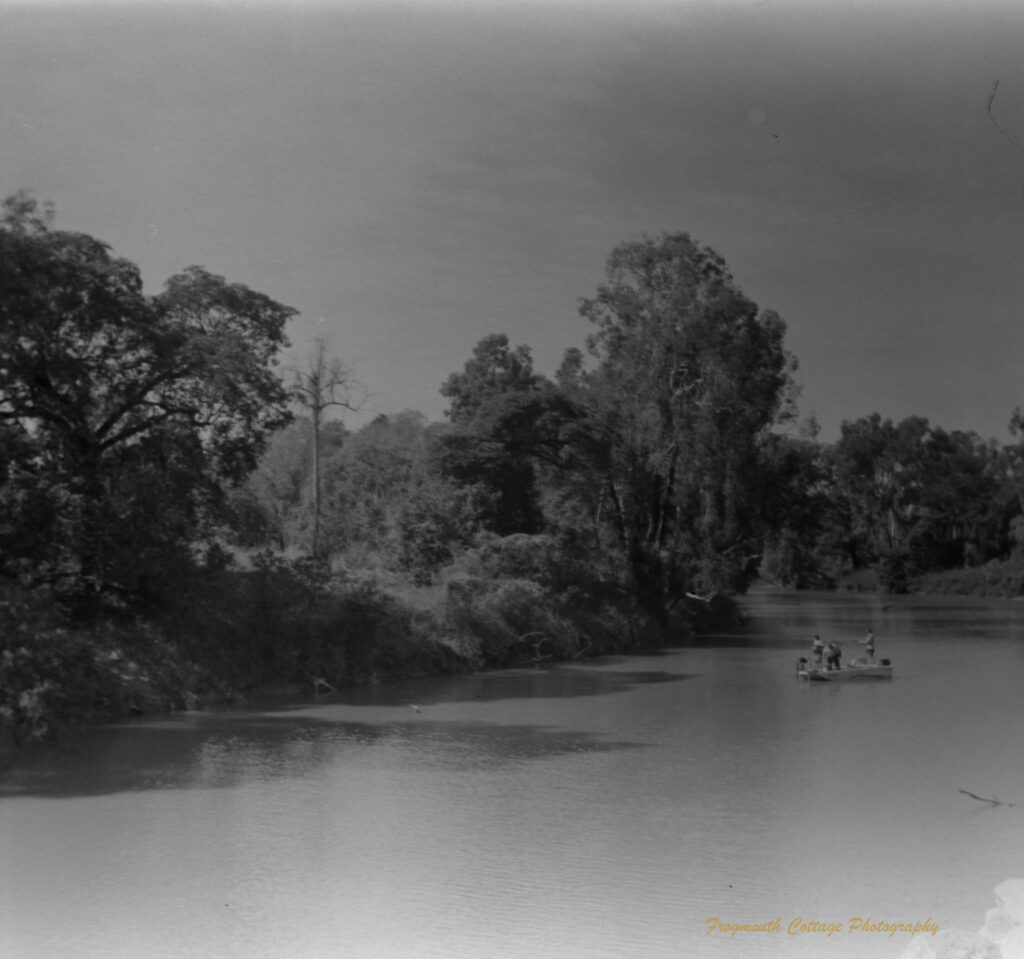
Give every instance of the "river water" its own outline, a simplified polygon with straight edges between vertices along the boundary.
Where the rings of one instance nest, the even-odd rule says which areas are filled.
[[[1024,708],[1024,603],[898,598],[886,609],[879,597],[761,591],[749,597],[747,626],[658,654],[381,686],[253,711],[197,714],[102,729],[72,743],[28,757],[0,780],[0,955],[13,959],[227,959],[425,958],[594,959],[601,957],[896,957],[912,940],[907,932],[850,931],[851,918],[978,929],[997,883],[1024,874]],[[870,623],[878,634],[878,655],[893,658],[896,678],[839,685],[797,682],[794,667],[814,631],[841,643],[848,659]],[[708,932],[712,916],[724,923],[779,922],[778,931]],[[959,788],[1005,801],[999,807],[969,798]],[[800,924],[838,925],[833,935]]]

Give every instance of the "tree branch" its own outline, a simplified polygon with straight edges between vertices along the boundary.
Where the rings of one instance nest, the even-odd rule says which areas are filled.
[[[978,801],[996,806],[1006,805],[1012,807],[1013,803],[1004,803],[1000,801],[994,796],[991,798],[987,798],[979,796],[969,791],[962,789],[958,789],[958,792],[966,795]]]

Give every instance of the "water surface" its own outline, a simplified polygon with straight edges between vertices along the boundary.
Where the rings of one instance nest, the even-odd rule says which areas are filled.
[[[26,760],[0,780],[0,956],[48,959],[422,957],[586,957],[898,956],[910,939],[844,931],[851,916],[978,928],[998,882],[1024,873],[1024,712],[1019,708],[1024,651],[1024,603],[905,599],[884,610],[878,597],[763,592],[750,597],[748,626],[663,653],[557,667],[407,682],[254,711],[193,715],[106,729]],[[796,682],[795,664],[815,631],[840,642],[849,657],[870,622],[878,635],[878,654],[895,660],[896,679],[835,686]],[[732,922],[781,921],[781,933],[704,934],[709,916]],[[843,925],[843,934],[785,933],[796,917]],[[961,788],[1016,804],[993,807],[958,793]]]

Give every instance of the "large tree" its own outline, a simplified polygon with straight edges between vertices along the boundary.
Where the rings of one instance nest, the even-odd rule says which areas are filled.
[[[256,464],[268,434],[288,421],[287,394],[273,367],[285,340],[284,326],[294,311],[251,289],[193,267],[170,279],[159,295],[146,296],[138,268],[89,235],[52,229],[52,220],[28,194],[18,194],[5,200],[0,228],[0,426],[5,438],[0,474],[0,572],[34,581],[60,582],[85,592],[136,591],[168,554],[182,555],[201,537],[226,488],[242,479]],[[44,524],[32,525],[36,515],[46,516]]]
[[[760,550],[760,522],[757,514],[760,447],[769,429],[787,409],[794,362],[783,346],[785,326],[775,312],[763,312],[737,288],[722,257],[680,232],[623,244],[609,256],[605,281],[595,297],[581,301],[581,312],[596,328],[586,344],[594,362],[589,369],[578,350],[567,355],[559,380],[579,407],[588,411],[589,430],[576,429],[581,453],[590,462],[600,516],[629,565],[642,603],[655,615],[662,615],[684,592],[710,593],[744,588]]]

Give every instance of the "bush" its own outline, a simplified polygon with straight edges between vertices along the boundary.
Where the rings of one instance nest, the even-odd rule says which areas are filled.
[[[87,628],[71,626],[48,595],[7,590],[0,601],[0,632],[4,637],[0,653],[0,728],[8,742],[29,742],[53,738],[62,729],[104,719],[112,719],[146,711],[184,705],[192,674],[186,665],[166,646],[140,627],[104,625]]]
[[[471,543],[476,528],[475,517],[479,508],[479,491],[474,488],[461,488],[434,478],[426,478],[412,490],[403,505],[399,519],[398,542],[398,558],[401,568],[410,574],[417,585],[429,585],[440,569],[452,562],[453,558]]]
[[[915,580],[914,587],[916,591],[927,594],[990,597],[1011,597],[1024,596],[1024,562],[1016,558],[1005,561],[993,560],[983,566],[941,571],[925,574]]]
[[[333,572],[327,563],[306,557],[292,558],[264,551],[253,556],[250,569],[212,569],[197,577],[165,613],[160,627],[219,684],[221,696],[249,692],[265,686],[308,685],[319,676],[335,686],[371,681],[385,674],[398,675],[438,671],[441,663],[455,669],[454,654],[443,642],[443,627],[425,611],[415,612],[384,592],[372,576]]]
[[[475,638],[477,654],[483,663],[495,665],[549,658],[568,659],[579,655],[655,645],[664,638],[639,609],[634,595],[617,582],[603,557],[592,556],[571,539],[542,535],[515,534],[505,537],[489,537],[460,557],[448,572],[447,619],[455,635]]]
[[[447,613],[449,626],[457,635],[472,637],[472,647],[482,665],[500,665],[554,658],[569,658],[578,648],[578,633],[573,624],[560,614],[557,601],[535,581],[520,579],[505,579],[491,580],[455,578],[449,582]]]

